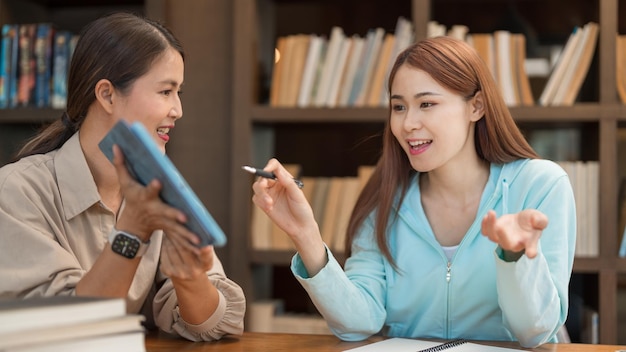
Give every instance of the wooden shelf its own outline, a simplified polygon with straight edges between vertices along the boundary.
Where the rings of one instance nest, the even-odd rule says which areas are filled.
[[[19,124],[20,123],[30,124],[35,123],[42,123],[51,122],[57,119],[59,119],[63,112],[62,110],[47,108],[23,107],[25,108],[6,109],[0,110],[0,124],[9,123]]]
[[[261,105],[254,105],[251,111],[251,119],[253,123],[308,123],[312,122],[321,123],[336,123],[352,122],[356,123],[385,122],[388,116],[388,107],[370,107],[314,108],[280,108]],[[517,122],[596,122],[604,118],[614,119],[617,115],[626,120],[626,105],[616,105],[609,106],[597,103],[581,103],[573,106],[555,107],[543,107],[539,106],[525,107],[513,107],[509,109]]]
[[[249,255],[249,261],[254,264],[266,264],[282,266],[286,266],[290,265],[291,260],[296,251],[294,250],[250,250]],[[602,267],[602,261],[598,258],[575,258],[573,273],[598,273]],[[626,273],[626,258],[618,260],[618,268],[621,272]],[[332,253],[341,264],[346,260],[344,253],[337,252]]]

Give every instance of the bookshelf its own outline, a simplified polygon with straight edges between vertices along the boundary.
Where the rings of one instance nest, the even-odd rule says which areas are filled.
[[[447,25],[467,24],[472,32],[492,32],[498,25],[497,13],[511,14],[507,4],[518,4],[516,14],[524,18],[534,18],[533,23],[548,42],[564,44],[573,25],[582,25],[588,21],[597,22],[600,27],[597,48],[579,97],[572,107],[511,107],[512,114],[523,130],[535,128],[559,128],[563,126],[575,126],[587,137],[581,151],[582,159],[598,161],[600,166],[600,197],[598,210],[601,215],[599,256],[590,258],[575,258],[574,275],[582,277],[585,300],[599,312],[599,342],[612,345],[618,341],[618,278],[626,275],[626,259],[618,258],[616,244],[621,238],[622,230],[618,228],[617,128],[626,126],[626,107],[619,102],[615,83],[616,65],[615,36],[618,31],[619,0],[575,1],[555,1],[547,3],[540,1],[498,2],[483,0],[462,1],[458,0],[396,0],[381,9],[373,2],[348,1],[342,6],[323,1],[262,0],[257,1],[235,0],[234,5],[234,53],[233,92],[244,93],[233,104],[233,126],[231,138],[231,212],[241,215],[231,220],[230,228],[239,240],[234,251],[247,254],[247,259],[239,262],[235,271],[247,294],[249,302],[281,294],[268,289],[274,279],[284,280],[284,287],[290,286],[289,277],[278,271],[288,269],[292,251],[257,251],[249,246],[252,189],[239,186],[252,183],[250,176],[240,171],[241,165],[266,162],[260,156],[275,156],[285,163],[301,163],[305,176],[320,176],[330,172],[318,165],[348,156],[363,157],[358,151],[338,149],[334,154],[314,150],[316,145],[299,145],[298,140],[306,140],[307,131],[325,127],[329,134],[328,140],[319,140],[319,144],[337,142],[332,135],[333,129],[343,130],[347,124],[368,133],[366,126],[382,126],[386,118],[386,108],[271,108],[267,102],[268,73],[261,64],[273,50],[277,36],[302,32],[328,35],[332,25],[341,25],[347,33],[364,33],[366,29],[381,26],[393,32],[389,17],[404,16],[412,21],[417,39],[426,37],[428,20],[434,19]],[[270,130],[270,151],[259,152],[254,135]],[[333,170],[335,176],[343,176],[356,172],[353,168],[340,166]],[[295,16],[298,7],[310,15],[292,21],[287,14]],[[284,133],[298,133],[300,137],[285,138]],[[321,14],[324,19],[315,25],[310,23]],[[342,16],[348,10],[359,11],[351,16]],[[306,302],[308,297],[298,297]],[[286,139],[295,144],[288,145]]]

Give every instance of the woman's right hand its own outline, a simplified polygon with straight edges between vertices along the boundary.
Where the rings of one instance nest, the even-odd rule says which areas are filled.
[[[117,229],[126,231],[137,236],[146,242],[155,230],[163,230],[175,244],[196,253],[200,250],[193,245],[201,240],[183,225],[187,220],[185,214],[181,211],[164,203],[159,196],[161,185],[158,180],[154,180],[144,187],[132,177],[125,166],[123,153],[116,144],[113,148],[114,156],[113,163],[116,169],[121,189],[125,202],[124,208],[121,212],[116,225]]]
[[[300,255],[310,275],[314,275],[326,264],[327,260],[324,244],[311,207],[303,193],[293,180],[293,176],[275,159],[271,159],[263,170],[275,173],[277,180],[260,177],[253,184],[254,195],[252,199],[255,204],[267,214],[274,223],[289,235]]]

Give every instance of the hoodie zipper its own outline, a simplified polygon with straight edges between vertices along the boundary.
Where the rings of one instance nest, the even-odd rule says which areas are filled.
[[[450,291],[451,273],[451,269],[452,263],[465,242],[465,237],[459,245],[451,260],[446,260],[447,263],[446,268],[446,278],[445,276],[446,284],[446,325],[445,338],[448,339],[450,338],[450,302],[451,298]],[[509,185],[506,178],[501,179],[502,187],[501,195],[502,197],[503,210],[502,214],[508,213],[508,201]],[[494,200],[493,196],[484,204],[491,208],[490,204],[491,205]],[[468,230],[468,234],[472,230],[471,226]],[[479,207],[479,212],[480,214],[481,207]]]

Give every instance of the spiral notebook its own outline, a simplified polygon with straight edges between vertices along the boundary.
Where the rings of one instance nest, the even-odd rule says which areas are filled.
[[[522,349],[515,349],[485,345],[471,342],[462,339],[458,340],[453,340],[446,342],[438,342],[412,339],[402,338],[391,338],[385,340],[360,347],[344,351],[345,352],[422,352],[435,352],[439,351],[462,352],[514,352],[525,351]]]
[[[169,158],[163,154],[144,126],[139,122],[130,123],[120,119],[99,144],[100,148],[109,160],[113,159],[112,147],[115,143],[120,147],[125,157],[126,164],[130,174],[139,182],[145,185],[155,178],[161,182],[162,186],[160,195],[164,202],[184,212],[188,220],[185,226],[200,237],[201,241],[198,246],[202,247],[207,245],[224,246],[226,242],[225,234]]]

